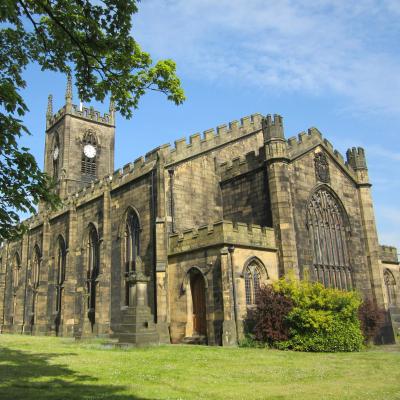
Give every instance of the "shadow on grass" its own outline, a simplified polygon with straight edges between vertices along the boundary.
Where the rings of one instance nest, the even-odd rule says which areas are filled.
[[[72,353],[68,354],[33,354],[21,351],[8,349],[0,346],[0,400],[37,399],[43,400],[82,399],[138,400],[143,399],[132,395],[117,394],[124,389],[124,386],[118,386],[102,385],[97,378],[80,374],[68,368],[67,366],[54,363],[50,364],[50,360],[58,356],[76,355]]]

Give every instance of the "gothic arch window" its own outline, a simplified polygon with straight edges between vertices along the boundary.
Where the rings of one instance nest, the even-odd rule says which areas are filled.
[[[396,303],[396,282],[392,272],[387,269],[384,272],[384,280],[386,291],[388,303],[389,306],[397,304]]]
[[[89,229],[88,250],[87,280],[87,285],[88,301],[87,305],[88,309],[88,317],[93,327],[95,320],[96,298],[96,292],[97,280],[99,273],[99,266],[100,262],[99,257],[99,240],[97,230],[92,224]]]
[[[57,241],[56,256],[56,318],[55,322],[57,335],[58,335],[59,327],[61,322],[61,318],[62,302],[64,285],[66,273],[66,247],[65,242],[62,236],[59,236]]]
[[[38,246],[36,245],[35,245],[33,253],[32,267],[31,270],[31,280],[32,286],[36,291],[39,286],[40,278],[41,255],[40,250]]]
[[[81,168],[81,172],[84,177],[89,180],[95,179],[97,175],[97,151],[98,145],[96,136],[93,131],[89,130],[85,134],[83,138],[82,145]]]
[[[14,323],[15,319],[15,316],[17,308],[17,296],[18,290],[20,286],[21,264],[21,260],[18,251],[14,256],[12,274],[12,310],[11,323]]]
[[[352,272],[347,244],[348,237],[347,233],[348,227],[348,220],[345,211],[339,202],[327,188],[321,188],[313,194],[307,206],[307,226],[309,231],[313,253],[313,265],[314,279],[320,282],[326,287],[348,290],[353,289],[352,276]]]
[[[260,291],[263,272],[263,268],[257,260],[253,258],[248,264],[245,268],[243,273],[245,285],[245,289],[246,305],[248,306],[255,305]]]
[[[129,209],[126,215],[125,225],[124,240],[124,255],[125,273],[125,277],[127,277],[131,274],[136,271],[137,256],[139,256],[140,246],[140,228],[139,219],[137,213],[133,209]],[[129,284],[125,283],[125,304],[129,306]]]
[[[40,280],[41,255],[39,247],[35,245],[33,253],[32,265],[31,270],[31,277],[32,293],[31,316],[30,324],[33,326],[35,322],[35,312],[36,308],[37,296]]]

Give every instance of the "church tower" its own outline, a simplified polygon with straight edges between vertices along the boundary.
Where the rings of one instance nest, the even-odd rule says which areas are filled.
[[[53,114],[52,95],[49,96],[46,117],[46,129],[44,171],[56,180],[56,190],[60,197],[64,198],[79,190],[91,182],[113,173],[114,169],[115,110],[112,102],[110,103],[109,112],[102,115],[92,107],[78,107],[72,103],[72,83],[71,76],[68,76],[65,98],[65,104],[57,113]]]

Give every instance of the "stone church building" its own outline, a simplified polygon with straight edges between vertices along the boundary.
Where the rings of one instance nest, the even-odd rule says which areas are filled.
[[[57,181],[56,189],[63,200],[63,207],[54,212],[41,204],[38,214],[27,220],[29,230],[20,241],[4,243],[0,249],[0,332],[77,337],[99,336],[117,338],[120,342],[133,344],[194,342],[215,345],[233,345],[242,337],[248,310],[254,307],[260,285],[269,283],[290,272],[300,279],[311,279],[341,290],[356,290],[388,310],[386,337],[392,337],[399,317],[400,295],[400,274],[396,248],[379,245],[365,155],[362,148],[348,149],[345,159],[315,127],[286,140],[282,117],[256,114],[204,132],[175,142],[175,146],[163,145],[114,172],[115,112],[112,103],[109,112],[103,115],[91,108],[79,107],[72,103],[72,87],[69,79],[64,107],[54,114],[50,96],[46,118],[45,171]]]

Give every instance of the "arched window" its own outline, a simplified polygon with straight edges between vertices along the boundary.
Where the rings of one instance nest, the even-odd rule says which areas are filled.
[[[31,272],[31,280],[32,286],[35,290],[38,288],[40,279],[40,273],[41,255],[39,247],[36,245],[33,252],[33,256]]]
[[[64,239],[60,236],[57,242],[56,265],[56,314],[57,314],[55,322],[56,326],[56,332],[58,336],[58,331],[61,321],[62,300],[63,294],[64,284],[66,273],[66,247]]]
[[[97,166],[96,162],[97,158],[97,141],[95,133],[89,130],[84,136],[82,146],[81,171],[83,178],[89,181],[94,180],[97,175]]]
[[[93,327],[95,320],[96,296],[96,290],[97,280],[99,273],[99,241],[97,231],[95,227],[91,225],[89,233],[88,250],[88,259],[87,278],[88,308],[88,317]]]
[[[139,220],[137,214],[131,209],[129,209],[126,219],[125,226],[125,241],[124,245],[125,271],[125,276],[129,276],[132,272],[136,271],[136,262],[139,255],[140,238],[139,237],[140,233],[140,229]],[[125,303],[129,306],[129,286],[130,285],[126,284]]]
[[[347,217],[343,208],[331,193],[326,188],[322,188],[314,193],[311,198],[307,207],[307,225],[309,230],[313,251],[313,256],[314,278],[326,287],[339,288],[337,289],[351,290],[353,286],[352,281],[352,273],[347,244]]]
[[[389,306],[397,304],[396,303],[396,282],[394,277],[391,271],[387,269],[384,272],[384,281],[386,289],[387,297]]]
[[[245,285],[246,305],[255,305],[260,291],[261,274],[260,267],[257,262],[253,261],[245,268],[244,275]]]
[[[17,293],[20,286],[21,261],[19,254],[20,253],[15,253],[13,264],[12,291],[13,296],[12,305],[12,312],[11,323],[13,324],[15,320],[15,316],[17,308]]]
[[[40,277],[41,255],[39,247],[35,245],[33,253],[33,256],[31,272],[32,295],[31,314],[31,318],[30,323],[32,327],[35,322],[35,313],[37,297],[38,288],[39,288]]]

